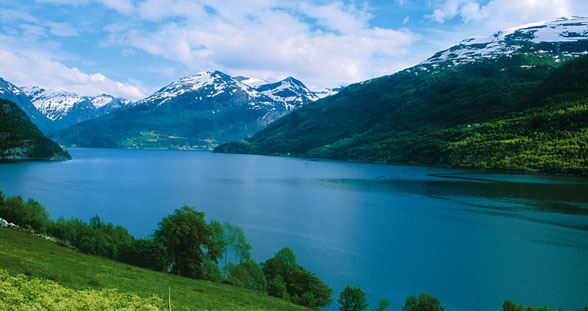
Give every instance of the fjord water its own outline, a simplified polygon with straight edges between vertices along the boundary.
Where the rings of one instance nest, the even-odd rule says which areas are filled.
[[[399,310],[405,296],[426,292],[439,297],[446,310],[499,310],[506,298],[523,303],[561,307],[571,310],[588,305],[588,180],[570,177],[551,177],[516,174],[486,174],[469,171],[412,166],[382,165],[198,152],[91,149],[69,149],[75,160],[64,162],[32,162],[0,165],[0,191],[38,200],[45,205],[53,217],[75,217],[87,220],[96,214],[107,221],[127,227],[135,235],[148,236],[162,217],[185,204],[206,212],[207,219],[227,220],[242,227],[253,246],[253,255],[259,261],[267,259],[285,245],[295,250],[298,261],[334,288],[335,297],[346,284],[363,287],[373,305],[380,298],[386,297],[392,302],[392,310]]]

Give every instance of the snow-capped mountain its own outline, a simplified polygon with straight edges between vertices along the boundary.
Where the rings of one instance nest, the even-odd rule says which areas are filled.
[[[222,96],[242,96],[246,97],[247,104],[252,107],[266,106],[271,105],[271,100],[267,98],[262,94],[251,87],[239,81],[234,78],[219,71],[208,71],[184,77],[164,87],[150,96],[137,102],[136,104],[152,104],[161,105],[165,103],[179,98],[191,100],[195,102],[217,97]]]
[[[18,105],[29,117],[33,123],[45,133],[66,128],[80,122],[96,118],[128,105],[131,102],[127,99],[117,98],[107,94],[103,94],[96,96],[81,96],[68,91],[47,89],[35,86],[31,87],[19,87],[7,81],[0,78],[0,98],[12,101]]]
[[[0,98],[14,102],[17,106],[25,112],[31,120],[41,131],[46,132],[53,130],[53,122],[47,119],[43,114],[38,111],[31,101],[29,96],[20,88],[13,84],[1,78],[0,79]]]
[[[300,81],[291,77],[286,78],[286,79],[273,83],[261,85],[256,88],[256,90],[270,98],[276,102],[281,104],[288,111],[292,111],[320,98],[314,92],[310,90]]]
[[[107,94],[103,94],[96,96],[81,96],[75,93],[61,90],[53,90],[34,86],[35,87],[21,87],[22,92],[28,96],[36,109],[55,124],[55,130],[62,129],[87,120],[93,119],[128,105],[131,101],[121,98],[116,98]]]
[[[247,106],[247,109],[263,112],[263,115],[260,121],[266,125],[288,112],[284,108],[276,104],[273,99],[266,96],[255,89],[220,71],[207,71],[184,77],[164,87],[150,96],[142,100],[138,101],[135,105],[166,105],[170,103],[193,106],[195,109],[199,104],[203,108],[212,104],[212,114],[217,113],[222,110],[229,109],[239,106]]]
[[[255,133],[288,112],[282,104],[234,78],[219,71],[208,71],[184,77],[162,88],[150,96],[133,104],[127,109],[79,124],[53,136],[60,142],[67,145],[140,148],[159,148],[192,149],[210,148],[216,144],[236,139],[242,139]]]
[[[423,63],[421,65],[458,64],[473,62],[481,58],[494,58],[519,53],[535,54],[557,58],[588,54],[588,17],[564,17],[558,19],[522,25],[502,30],[490,36],[466,39],[459,44],[448,49],[437,53]]]

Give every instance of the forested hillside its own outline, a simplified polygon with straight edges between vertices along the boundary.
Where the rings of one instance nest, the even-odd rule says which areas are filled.
[[[0,161],[23,160],[63,160],[70,159],[70,155],[58,145],[43,135],[39,129],[33,124],[24,112],[17,107],[14,103],[4,100],[0,100]]]
[[[217,152],[251,153],[274,155],[286,155],[381,162],[402,162],[474,168],[535,171],[549,173],[588,174],[588,56],[562,62],[560,58],[544,57],[534,55],[516,54],[511,56],[484,59],[475,62],[441,68],[436,65],[424,65],[411,68],[390,76],[386,76],[350,86],[338,94],[319,101],[282,118],[247,140],[218,146]]]

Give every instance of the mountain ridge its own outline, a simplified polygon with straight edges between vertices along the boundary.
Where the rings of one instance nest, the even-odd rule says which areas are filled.
[[[138,148],[175,149],[209,149],[220,143],[249,136],[291,111],[318,99],[302,82],[291,77],[278,82],[262,84],[256,87],[249,86],[241,81],[258,80],[245,77],[233,77],[218,71],[206,71],[183,77],[166,85],[149,96],[111,114],[86,122],[82,122],[67,129],[56,132],[52,136],[63,144],[71,146]]]

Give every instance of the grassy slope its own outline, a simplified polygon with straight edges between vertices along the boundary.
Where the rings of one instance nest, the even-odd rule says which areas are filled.
[[[225,152],[287,155],[383,162],[403,162],[464,167],[535,171],[550,173],[588,174],[588,166],[585,159],[588,141],[586,111],[588,95],[588,57],[583,57],[560,67],[548,59],[519,55],[514,57],[427,71],[413,69],[348,87],[338,94],[298,110],[277,121],[247,140],[220,146],[215,151]]]
[[[63,247],[58,246],[53,243],[28,234],[7,229],[0,229],[0,268],[5,270],[12,274],[22,273],[31,276],[52,280],[66,287],[74,289],[116,289],[120,292],[128,292],[144,297],[159,296],[167,302],[168,286],[171,286],[172,302],[174,310],[305,310],[303,308],[269,296],[259,294],[255,292],[231,286],[204,281],[200,281],[152,271],[116,262],[103,258],[85,255]]]

